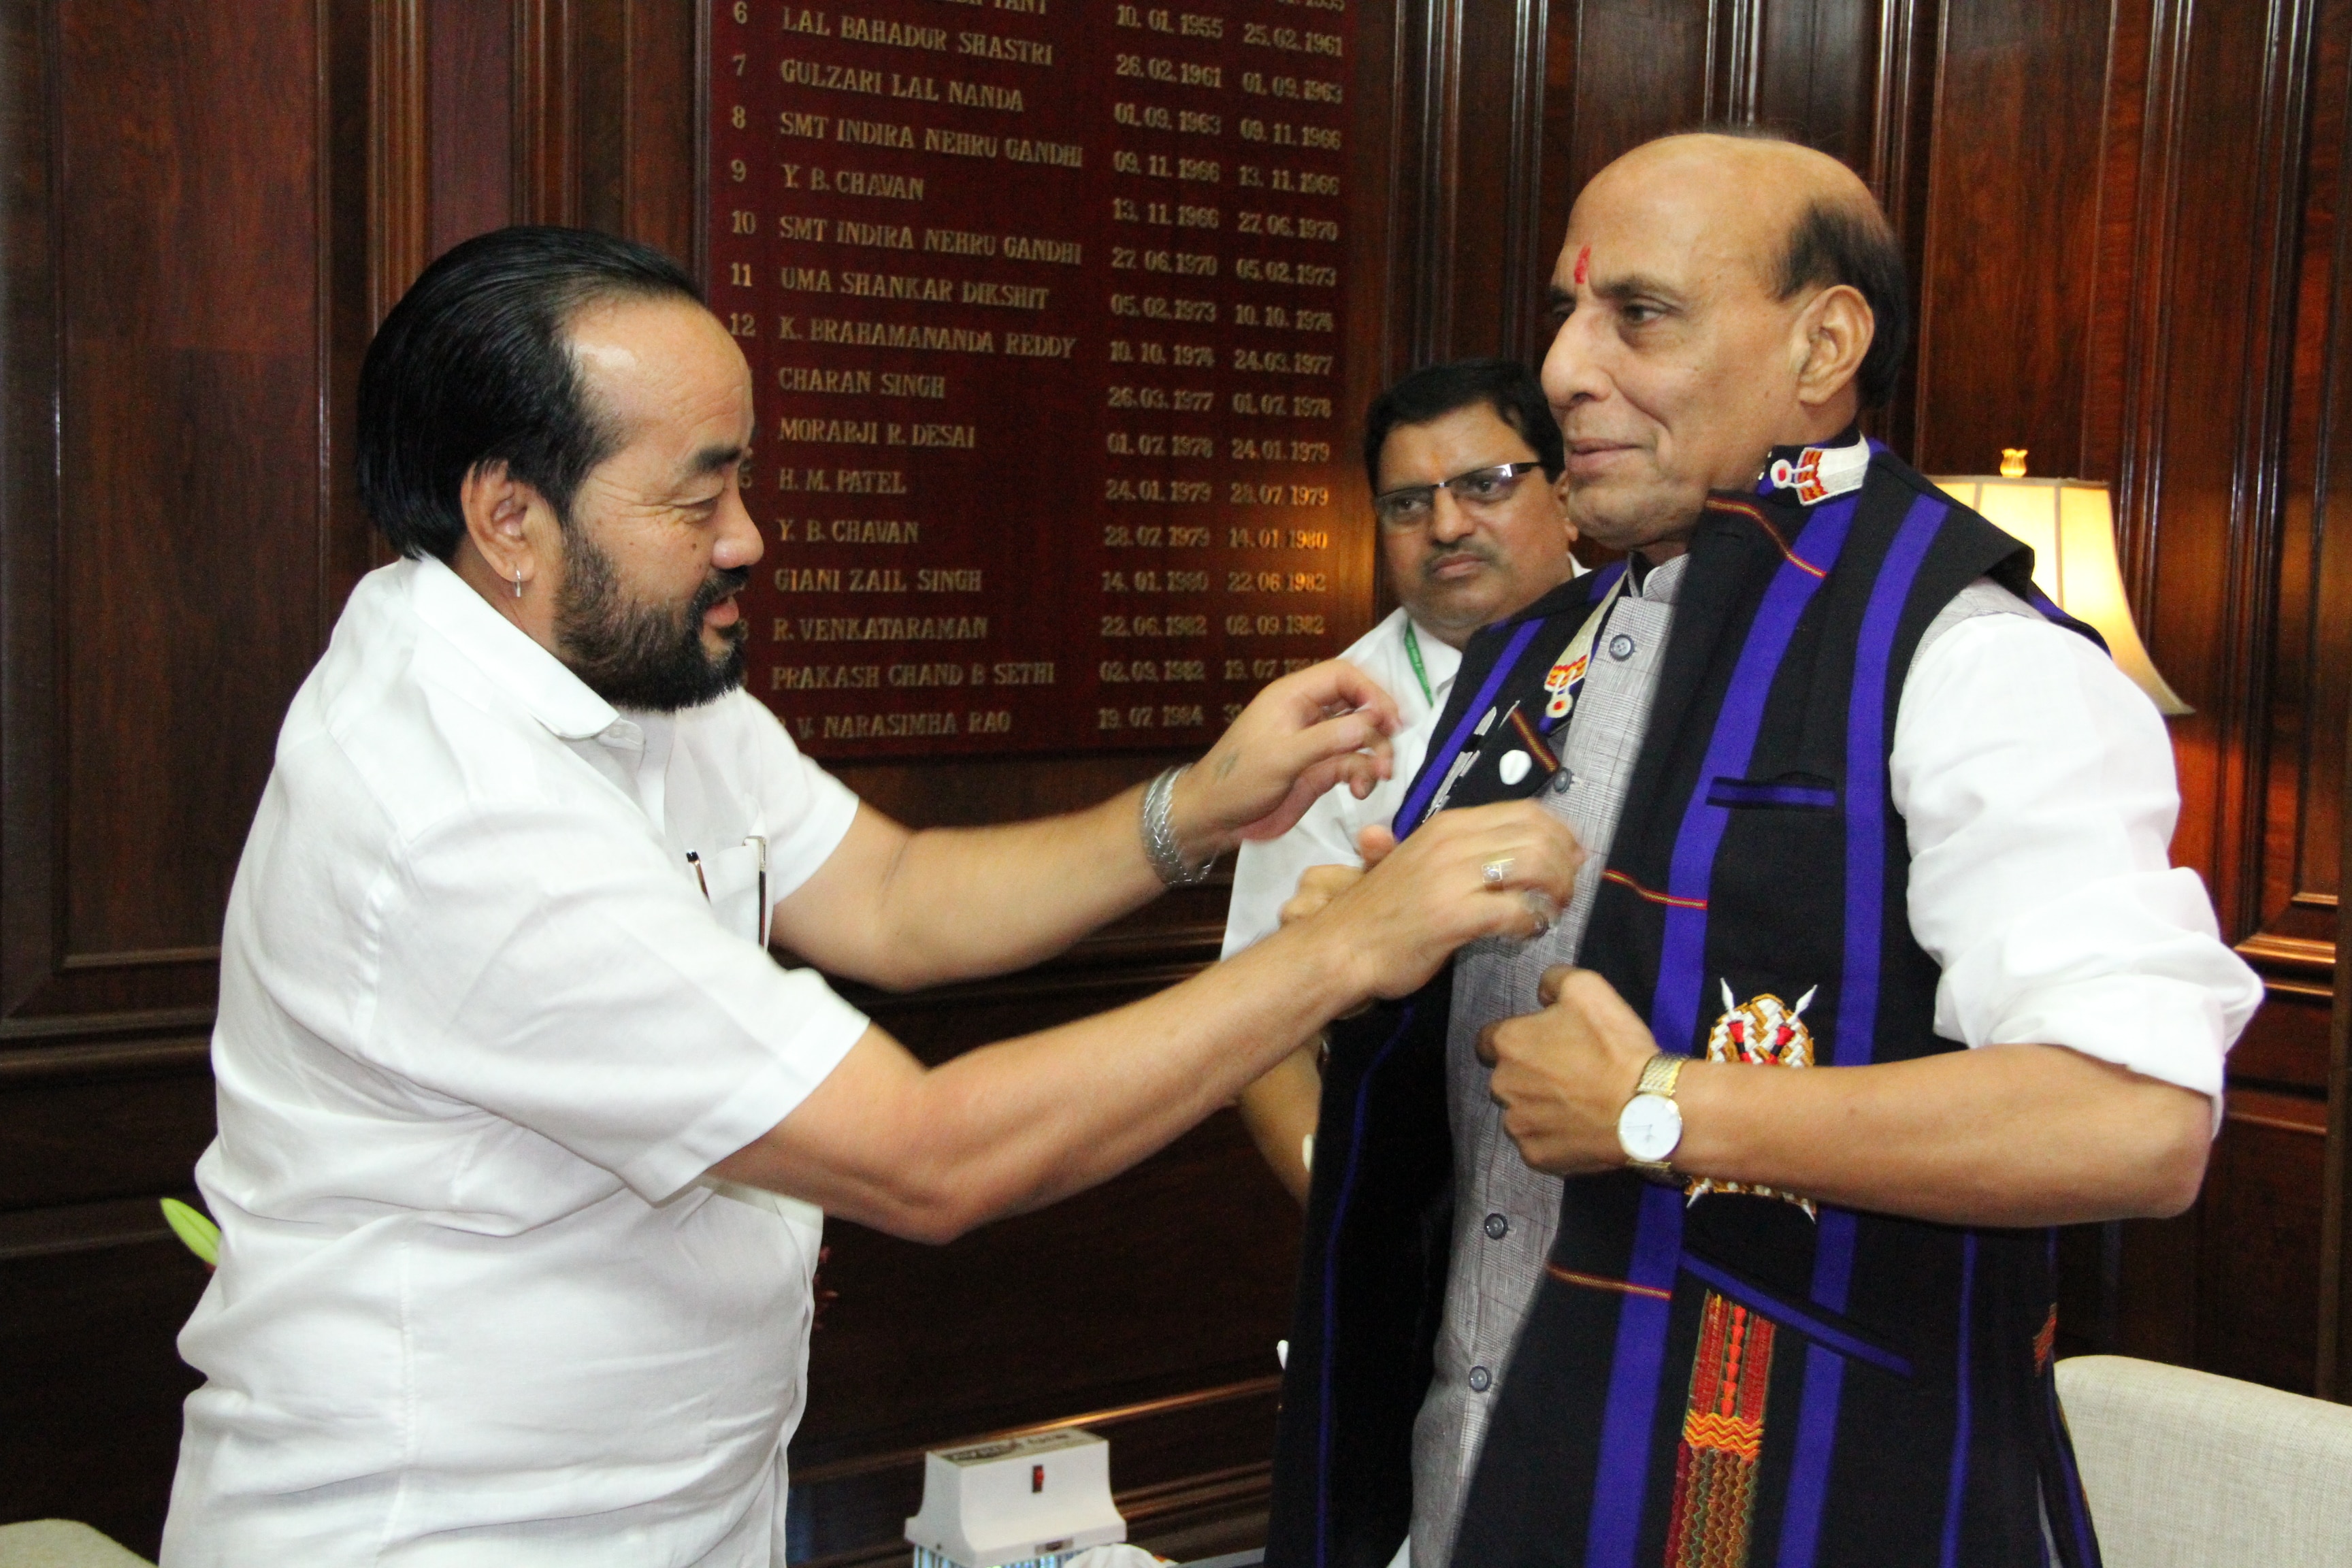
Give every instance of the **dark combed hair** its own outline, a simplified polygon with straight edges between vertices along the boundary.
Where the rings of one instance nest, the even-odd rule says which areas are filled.
[[[1817,201],[1808,205],[1790,234],[1773,278],[1777,297],[1785,300],[1809,287],[1851,286],[1862,295],[1874,315],[1874,336],[1853,382],[1864,411],[1884,407],[1891,398],[1910,333],[1907,279],[1901,249],[1890,225],[1876,205]],[[1694,132],[1795,144],[1793,139],[1769,126],[1711,122]]]
[[[1907,289],[1903,257],[1890,227],[1875,207],[1858,208],[1852,204],[1815,203],[1809,205],[1795,225],[1780,262],[1776,281],[1779,297],[1785,300],[1807,287],[1846,285],[1857,289],[1870,308],[1874,321],[1873,339],[1854,378],[1863,409],[1882,408],[1892,396],[1909,335]]]
[[[1564,468],[1563,440],[1536,374],[1518,361],[1488,357],[1444,363],[1417,370],[1389,387],[1375,399],[1367,414],[1363,454],[1369,485],[1376,493],[1380,488],[1379,467],[1385,442],[1396,426],[1429,424],[1460,409],[1484,404],[1529,445],[1549,477],[1556,481]]]
[[[568,526],[571,503],[585,475],[615,450],[622,437],[593,405],[570,348],[569,325],[583,308],[609,300],[677,298],[701,303],[700,291],[680,266],[650,247],[593,231],[518,225],[466,240],[432,263],[384,319],[362,362],[357,396],[356,477],[360,498],[378,528],[403,555],[451,560],[467,530],[459,499],[466,477],[482,465],[502,463],[510,476],[536,489]]]

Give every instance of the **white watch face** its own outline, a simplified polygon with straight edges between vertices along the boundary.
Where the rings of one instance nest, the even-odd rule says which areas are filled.
[[[1672,1100],[1658,1094],[1639,1094],[1631,1099],[1622,1111],[1617,1127],[1621,1145],[1629,1159],[1653,1163],[1664,1163],[1677,1147],[1684,1127],[1679,1109]]]

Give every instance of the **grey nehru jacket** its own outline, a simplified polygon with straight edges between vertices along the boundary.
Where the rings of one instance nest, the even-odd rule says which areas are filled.
[[[1454,1220],[1451,1268],[1436,1345],[1433,1379],[1414,1426],[1412,1555],[1415,1568],[1438,1568],[1448,1561],[1463,1500],[1511,1350],[1544,1269],[1559,1213],[1561,1181],[1529,1169],[1504,1131],[1474,1047],[1479,1031],[1489,1022],[1537,1011],[1536,982],[1550,965],[1575,962],[1646,729],[1685,556],[1652,568],[1637,589],[1629,584],[1593,644],[1587,679],[1557,751],[1563,768],[1536,797],[1545,809],[1570,826],[1588,853],[1570,904],[1548,935],[1527,942],[1493,938],[1465,949],[1456,959],[1448,1045],[1448,1100],[1454,1155]]]
[[[1661,563],[1621,597],[1595,641],[1586,683],[1556,750],[1563,768],[1535,798],[1571,828],[1589,853],[1569,907],[1547,936],[1525,942],[1492,939],[1466,948],[1457,956],[1448,1038],[1448,1105],[1454,1155],[1454,1222],[1449,1274],[1430,1390],[1414,1423],[1412,1546],[1412,1568],[1445,1568],[1490,1415],[1521,1325],[1541,1279],[1557,1226],[1562,1182],[1529,1169],[1504,1131],[1474,1044],[1486,1024],[1537,1011],[1536,985],[1545,968],[1576,960],[1648,724],[1686,555]],[[1966,619],[1990,614],[2038,618],[2037,612],[1988,580],[1979,579],[1941,610],[1921,635],[1920,652]]]

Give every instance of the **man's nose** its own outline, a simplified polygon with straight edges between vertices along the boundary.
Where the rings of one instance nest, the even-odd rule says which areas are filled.
[[[1591,335],[1597,329],[1596,311],[1578,311],[1570,314],[1559,326],[1541,364],[1540,380],[1547,400],[1556,416],[1564,417],[1576,405],[1605,395],[1608,386]]]
[[[1431,537],[1440,543],[1449,543],[1467,536],[1475,529],[1475,522],[1466,508],[1449,488],[1438,486],[1433,498],[1433,513],[1429,527]]]
[[[722,570],[754,565],[764,554],[764,542],[741,497],[740,487],[731,484],[720,507],[718,521],[718,537],[713,548],[712,565]]]

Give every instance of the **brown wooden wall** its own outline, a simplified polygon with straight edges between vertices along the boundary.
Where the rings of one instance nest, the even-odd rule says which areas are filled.
[[[374,547],[349,492],[350,388],[372,323],[432,254],[510,219],[591,223],[695,256],[697,0],[0,0],[0,1520],[67,1513],[152,1549],[188,1377],[170,1344],[203,1280],[156,1219],[211,1133],[205,1053],[220,909],[281,712]],[[2227,930],[2271,981],[2272,1000],[2235,1057],[2230,1115],[2200,1206],[2182,1221],[2095,1229],[2068,1238],[2074,1337],[2295,1387],[2352,1387],[2323,1356],[2323,1151],[2352,626],[2347,227],[2352,0],[1360,0],[1358,100],[1377,102],[1389,220],[1387,310],[1364,327],[1392,370],[1453,353],[1538,351],[1541,286],[1575,189],[1608,159],[1647,136],[1710,118],[1764,121],[1838,153],[1869,176],[1896,217],[1918,282],[1921,346],[1884,434],[1928,469],[1982,470],[2001,445],[2117,488],[2126,562],[2155,658],[2198,713],[2174,723],[2186,800],[2175,853],[2208,878]],[[1297,1221],[1226,1116],[1102,1192],[933,1250],[835,1226],[808,1417],[795,1448],[799,1555],[879,1562],[911,1507],[917,1449],[967,1434],[1088,1415],[1117,1438],[1117,1486],[1141,1535],[1199,1549],[1244,1539],[1260,1508]],[[1176,898],[1036,973],[922,997],[859,999],[929,1058],[1126,999],[1208,961],[1223,915],[1217,889]],[[881,806],[915,822],[984,821],[1087,801],[1159,765],[1139,757],[851,767],[844,776]]]

